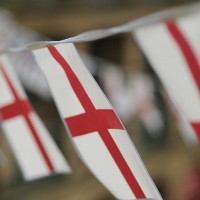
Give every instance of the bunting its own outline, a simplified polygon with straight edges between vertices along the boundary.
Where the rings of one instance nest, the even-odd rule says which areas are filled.
[[[90,170],[117,199],[152,199],[161,200],[162,198],[156,188],[121,122],[105,96],[83,64],[73,44],[77,42],[87,42],[126,32],[133,32],[141,48],[160,78],[173,101],[178,108],[186,117],[182,121],[186,119],[200,140],[200,103],[199,99],[200,81],[199,74],[200,70],[199,19],[197,3],[190,6],[160,13],[119,26],[106,29],[90,31],[61,41],[53,41],[35,42],[9,49],[4,49],[0,53],[20,52],[23,58],[25,50],[33,50],[33,54],[28,53],[35,66],[35,60],[45,76],[58,110],[76,150],[80,157]],[[2,126],[25,177],[28,180],[57,173],[68,173],[70,168],[49,136],[47,131],[33,110],[12,69],[12,65],[7,56],[0,56],[0,97],[0,111],[2,118]],[[142,118],[148,125],[152,117]],[[191,14],[177,19],[178,14]],[[159,118],[159,113],[154,113],[155,119]]]

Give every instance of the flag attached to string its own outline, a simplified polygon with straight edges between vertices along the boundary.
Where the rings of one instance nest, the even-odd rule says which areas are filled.
[[[60,114],[69,132],[71,138],[81,158],[93,173],[111,192],[117,199],[125,199],[154,198],[158,200],[162,199],[146,170],[126,131],[106,98],[92,77],[85,68],[73,44],[62,44],[57,46],[50,46],[46,48],[39,49],[34,51],[35,58],[46,77],[50,87],[53,97],[60,112]]]
[[[40,120],[36,113],[35,113],[27,99],[26,95],[16,76],[8,57],[6,56],[1,56],[0,59],[0,110],[2,127],[15,156],[23,175],[26,180],[31,180],[51,175],[58,173],[70,173],[70,168],[64,157],[58,148],[49,134],[46,128]]]
[[[140,28],[136,30],[135,35],[138,43],[154,69],[163,83],[168,93],[180,111],[185,115],[187,120],[196,133],[196,135],[200,141],[200,36],[200,14],[194,14],[192,15],[186,16],[172,20],[166,21],[161,23],[155,24]]]

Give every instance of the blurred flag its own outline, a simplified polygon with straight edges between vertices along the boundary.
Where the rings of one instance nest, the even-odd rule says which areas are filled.
[[[178,111],[177,108],[168,96],[166,94],[166,99],[168,99],[169,105],[173,115],[174,119],[175,119],[178,126],[178,128],[180,131],[181,137],[182,135],[183,140],[188,147],[193,147],[194,145],[198,145],[199,142],[198,141],[197,135],[196,135],[194,130],[190,125],[188,122],[188,121],[185,116]]]
[[[143,27],[136,30],[135,35],[138,43],[154,69],[158,75],[170,96],[179,110],[181,114],[184,114],[188,122],[196,133],[197,136],[200,140],[200,69],[200,14],[191,14],[183,17]]]
[[[50,136],[50,135],[41,121],[32,108],[30,104],[27,99],[26,95],[15,74],[9,59],[5,56],[0,56],[0,110],[2,127],[9,142],[16,159],[19,165],[23,175],[26,180],[31,180],[42,177],[52,175],[58,173],[70,173],[70,168],[64,158],[64,157]]]
[[[50,46],[47,48],[38,49],[33,52],[39,65],[46,77],[55,101],[62,118],[68,130],[74,144],[81,158],[93,173],[110,191],[117,199],[129,199],[150,198],[154,198],[158,200],[162,199],[146,170],[141,160],[126,131],[106,98],[92,77],[84,66],[73,44],[62,44],[55,46]]]
[[[83,61],[110,101],[115,109],[121,120],[126,123],[136,116],[138,117],[141,129],[140,135],[144,143],[146,148],[153,147],[157,148],[159,147],[163,147],[167,140],[168,136],[168,130],[167,126],[168,118],[167,114],[165,111],[165,102],[163,101],[163,97],[161,93],[161,88],[156,85],[157,83],[153,75],[148,72],[131,72],[127,75],[123,70],[123,66],[120,66],[114,63],[98,57],[86,54],[81,54]]]
[[[198,144],[198,139],[194,131],[194,129],[192,129],[184,115],[182,115],[178,113],[177,116],[178,114],[178,126],[179,128],[185,143],[187,145],[190,147],[194,145]]]
[[[132,74],[131,73],[131,77],[126,76],[122,68],[124,68],[123,67],[116,64],[107,60],[92,55],[86,54],[80,54],[81,57],[85,65],[90,72],[98,83],[101,88],[111,102],[117,113],[120,117],[120,118],[125,124],[129,121],[131,117],[135,116],[137,113],[137,104],[134,87],[131,83],[133,78],[134,80],[137,75]]]
[[[150,73],[140,73],[136,74],[130,79],[135,95],[135,100],[137,103],[137,110],[139,118],[139,122],[141,129],[141,137],[145,148],[149,150],[151,149],[164,148],[167,143],[169,134],[168,123],[168,114],[166,111],[166,107],[162,92],[161,93],[162,88],[158,86],[158,82],[154,75]]]
[[[11,54],[9,57],[11,63],[12,63],[19,78],[24,87],[34,94],[38,95],[42,99],[46,100],[51,98],[47,83],[41,72],[38,67],[32,55],[29,51],[24,52],[20,52],[16,54]],[[49,40],[48,38],[25,27],[16,21],[14,17],[9,12],[0,9],[0,49],[13,48],[21,46],[26,44],[32,42],[36,41]]]

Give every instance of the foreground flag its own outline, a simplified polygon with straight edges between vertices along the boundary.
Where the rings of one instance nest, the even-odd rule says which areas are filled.
[[[31,180],[58,173],[69,173],[70,169],[63,156],[53,141],[48,132],[42,123],[39,118],[33,110],[30,104],[27,99],[26,95],[17,78],[12,68],[12,66],[7,56],[1,56],[0,59],[0,110],[2,125],[2,127],[8,140],[25,179],[27,180]]]
[[[146,170],[127,133],[108,101],[92,77],[84,66],[73,44],[63,44],[56,46],[50,46],[47,48],[38,49],[33,52],[39,65],[46,77],[51,89],[55,101],[75,146],[80,155],[81,158],[93,173],[112,193],[117,199],[154,198],[158,200],[162,199]]]
[[[200,139],[200,36],[200,14],[194,14],[187,16],[181,18],[143,27],[137,30],[135,33],[137,40],[141,48],[161,80],[170,96],[181,113],[184,114],[187,120],[196,133],[198,138]]]

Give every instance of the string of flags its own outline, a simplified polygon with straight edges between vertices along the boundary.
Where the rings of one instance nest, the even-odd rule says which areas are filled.
[[[118,199],[152,199],[161,200],[162,198],[146,169],[134,145],[120,120],[102,91],[84,65],[73,43],[91,41],[124,32],[131,32],[163,84],[166,90],[180,114],[185,116],[183,122],[190,125],[198,138],[200,138],[200,129],[199,120],[200,116],[199,97],[200,82],[199,77],[199,58],[200,48],[198,44],[199,28],[199,4],[192,5],[174,9],[116,27],[107,29],[90,31],[71,38],[60,41],[35,42],[11,48],[1,49],[0,66],[0,104],[1,124],[18,163],[26,180],[29,180],[58,173],[70,173],[71,169],[39,118],[33,110],[20,83],[14,71],[15,63],[11,61],[12,53],[24,55],[24,51],[30,50],[29,54],[37,64],[48,84],[53,99],[73,145],[78,155],[88,168],[107,189]]]

